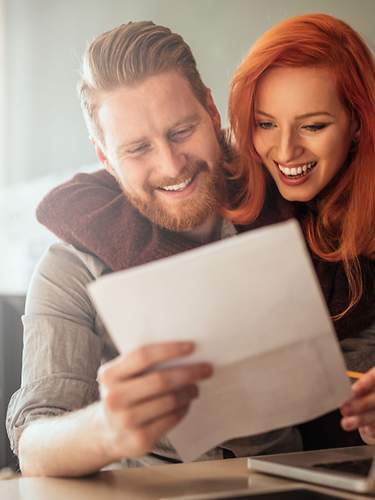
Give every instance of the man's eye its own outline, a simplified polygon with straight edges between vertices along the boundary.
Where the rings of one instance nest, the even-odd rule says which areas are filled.
[[[311,124],[303,126],[303,128],[310,131],[315,132],[319,131],[327,127],[327,124],[323,123],[319,123],[315,124]]]
[[[177,130],[170,134],[170,138],[173,140],[178,140],[186,138],[190,136],[193,131],[194,127],[192,126],[190,126],[185,128]]]
[[[127,152],[128,154],[133,155],[138,155],[144,153],[148,149],[148,145],[147,144],[143,144],[131,149],[130,148]]]
[[[256,121],[256,127],[268,130],[268,129],[272,129],[274,126],[273,122],[267,121]]]

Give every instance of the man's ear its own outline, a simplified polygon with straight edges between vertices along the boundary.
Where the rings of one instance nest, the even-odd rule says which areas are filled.
[[[221,119],[220,114],[213,99],[211,89],[207,89],[207,109],[210,115],[217,133],[219,133],[221,129]]]
[[[94,146],[95,152],[97,157],[99,161],[104,167],[107,171],[109,173],[116,178],[116,175],[114,170],[110,164],[101,146],[94,138],[90,137],[90,140]]]

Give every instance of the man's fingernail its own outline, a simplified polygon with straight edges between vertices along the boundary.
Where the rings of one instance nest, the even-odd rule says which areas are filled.
[[[190,398],[194,398],[197,397],[198,393],[198,389],[197,386],[193,386],[189,387],[188,391],[188,395]]]
[[[191,399],[196,398],[198,393],[198,390],[196,386],[190,386],[185,389],[184,393],[186,396],[186,398]]]
[[[213,369],[212,365],[208,364],[203,364],[202,367],[201,372],[203,376],[208,376],[212,375],[213,371]]]
[[[194,343],[192,342],[183,342],[181,348],[182,346],[182,350],[184,353],[188,353],[191,352],[194,348]]]

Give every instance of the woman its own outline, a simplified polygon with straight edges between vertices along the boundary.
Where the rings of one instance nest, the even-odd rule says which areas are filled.
[[[375,272],[375,64],[373,55],[358,34],[344,22],[323,13],[295,17],[278,24],[259,38],[234,75],[229,102],[230,119],[233,136],[239,152],[239,161],[232,166],[232,174],[241,186],[235,208],[227,212],[235,223],[259,225],[276,222],[292,215],[300,222],[339,337],[343,341],[374,322],[375,310],[374,292]],[[348,430],[359,428],[362,438],[368,442],[375,442],[375,375],[373,370],[353,387],[353,400],[342,408],[344,428]]]

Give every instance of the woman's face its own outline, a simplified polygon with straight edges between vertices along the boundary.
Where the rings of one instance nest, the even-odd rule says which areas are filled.
[[[300,201],[305,202],[311,200],[324,188],[343,166],[356,131],[357,125],[339,99],[334,79],[329,69],[318,67],[285,68],[272,68],[259,81],[256,92],[255,111],[254,146],[263,163],[273,177],[282,196],[289,201]]]

